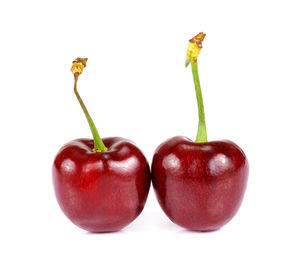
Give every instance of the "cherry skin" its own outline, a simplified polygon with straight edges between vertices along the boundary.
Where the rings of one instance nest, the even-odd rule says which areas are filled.
[[[208,231],[217,230],[231,220],[237,212],[241,204],[244,194],[246,188],[249,168],[246,156],[243,152],[237,145],[230,141],[215,141],[203,143],[196,143],[185,137],[178,136],[170,139],[161,144],[156,150],[152,162],[152,180],[154,189],[160,205],[171,221],[187,229],[199,231]]]
[[[52,173],[55,192],[58,203],[65,214],[74,224],[90,232],[107,232],[118,231],[133,221],[142,211],[147,198],[150,186],[150,171],[148,163],[141,151],[130,141],[119,137],[112,138],[104,138],[103,141],[108,151],[100,152],[93,152],[94,143],[92,139],[77,139],[70,142],[63,146],[55,157]]]

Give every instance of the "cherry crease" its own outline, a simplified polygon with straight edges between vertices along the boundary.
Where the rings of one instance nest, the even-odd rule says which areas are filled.
[[[133,221],[142,211],[147,198],[150,186],[150,171],[148,163],[142,152],[130,141],[126,139],[118,137],[102,139],[108,151],[100,152],[93,152],[94,142],[92,139],[76,139],[64,145],[58,153],[54,161],[53,168],[53,180],[56,197],[59,204],[64,213],[73,223],[82,228],[91,232],[105,232],[118,231]]]
[[[175,223],[183,227],[191,230],[206,231],[210,231],[218,229],[230,221],[237,212],[241,204],[247,184],[248,174],[249,168],[247,158],[241,149],[234,143],[230,141],[215,141],[203,143],[197,143],[185,137],[178,136],[170,139],[162,143],[156,150],[153,158],[151,171],[153,186],[160,205],[168,217]]]

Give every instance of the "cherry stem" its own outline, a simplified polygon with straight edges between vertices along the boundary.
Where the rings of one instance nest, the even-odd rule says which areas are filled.
[[[199,117],[197,134],[195,142],[207,142],[207,134],[206,127],[205,116],[203,100],[201,89],[198,72],[198,66],[197,62],[195,62],[191,61],[191,65],[193,77],[195,88],[197,101],[198,107],[198,117]]]
[[[103,142],[91,117],[84,103],[77,90],[77,84],[78,78],[81,72],[77,72],[77,70],[74,74],[74,80],[75,78],[74,87],[74,92],[83,111],[85,115],[91,130],[93,136],[94,142],[94,146],[93,151],[95,152],[99,152],[106,151],[107,149]]]
[[[192,38],[189,42],[189,46],[187,52],[186,62],[185,65],[187,66],[191,63],[191,67],[193,76],[197,101],[198,109],[198,119],[199,117],[197,134],[195,142],[207,142],[207,135],[205,117],[204,107],[202,94],[198,71],[198,67],[197,58],[202,48],[202,42],[205,36],[204,32],[199,34]]]

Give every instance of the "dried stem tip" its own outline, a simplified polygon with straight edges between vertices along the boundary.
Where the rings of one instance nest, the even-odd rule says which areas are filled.
[[[86,65],[88,58],[77,58],[72,62],[73,64],[71,68],[72,73],[75,75],[75,73],[78,73],[79,76],[83,71],[84,67],[86,67]]]
[[[187,50],[186,59],[186,67],[191,61],[193,62],[197,62],[197,58],[201,50],[202,46],[202,42],[204,39],[206,35],[202,32],[196,35],[196,36],[189,40],[189,45]]]
[[[195,36],[191,39],[190,38],[189,42],[194,43],[196,43],[199,48],[202,48],[202,42],[204,39],[206,35],[207,34],[205,34],[202,32],[201,32]]]

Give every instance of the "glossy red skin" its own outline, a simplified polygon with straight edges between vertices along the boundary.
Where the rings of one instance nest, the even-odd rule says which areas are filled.
[[[166,141],[157,148],[152,163],[152,181],[159,203],[166,214],[173,222],[187,229],[199,231],[210,231],[218,229],[230,221],[237,212],[241,204],[244,194],[246,188],[249,168],[246,156],[243,152],[237,145],[230,141],[218,141],[203,143],[196,143],[184,137],[177,136]]]
[[[142,211],[148,195],[151,179],[149,166],[147,161],[142,153],[131,141],[117,137],[112,138],[104,138],[103,141],[108,150],[104,152],[98,153],[93,152],[93,140],[89,139],[76,139],[64,145],[58,153],[54,161],[53,168],[53,180],[56,197],[59,204],[64,213],[73,223],[82,228],[91,232],[107,232],[118,231],[133,221]]]

